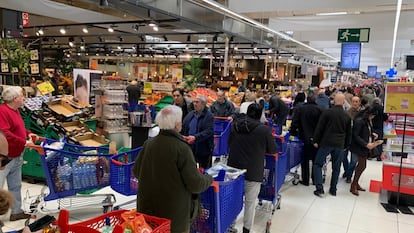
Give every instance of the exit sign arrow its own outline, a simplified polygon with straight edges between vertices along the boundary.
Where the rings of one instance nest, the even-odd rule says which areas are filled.
[[[367,43],[369,40],[369,36],[370,28],[350,28],[348,29],[338,29],[338,37],[337,39],[338,43],[357,42],[363,42]]]

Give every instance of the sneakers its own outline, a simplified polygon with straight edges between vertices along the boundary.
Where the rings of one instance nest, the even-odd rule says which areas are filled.
[[[307,183],[301,180],[300,182],[299,180],[299,183],[305,186],[309,186],[309,183]]]
[[[330,190],[329,193],[330,195],[335,196],[336,196],[336,191]]]
[[[30,214],[26,214],[23,212],[16,214],[11,214],[10,217],[10,221],[15,221],[23,219],[28,219],[32,216]]]
[[[315,193],[313,194],[319,197],[322,197],[324,193],[324,191],[322,190],[316,190],[312,193]]]

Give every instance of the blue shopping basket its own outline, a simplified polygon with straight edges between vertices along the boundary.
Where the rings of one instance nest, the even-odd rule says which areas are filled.
[[[219,157],[217,156],[227,155],[229,151],[228,144],[228,140],[230,132],[231,126],[231,122],[228,120],[224,120],[226,119],[216,117],[214,120],[214,147],[213,156]]]

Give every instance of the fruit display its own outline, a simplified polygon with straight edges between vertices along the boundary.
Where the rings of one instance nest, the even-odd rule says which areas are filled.
[[[217,97],[217,93],[214,91],[210,89],[206,88],[195,88],[194,90],[189,93],[192,99],[196,98],[197,95],[204,95],[207,99],[207,106],[210,106],[215,100],[216,102]]]

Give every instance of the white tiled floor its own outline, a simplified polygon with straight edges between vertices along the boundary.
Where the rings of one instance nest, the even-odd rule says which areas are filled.
[[[273,216],[266,210],[269,206],[267,202],[262,206],[258,206],[256,214],[255,222],[252,232],[257,233],[261,233],[265,232],[266,223],[269,217],[272,217],[270,232],[273,233],[414,233],[414,215],[387,213],[380,204],[378,193],[363,192],[357,197],[353,195],[349,192],[349,186],[344,179],[340,178],[336,197],[326,194],[322,199],[313,195],[314,186],[310,186],[306,187],[301,185],[294,186],[290,182],[285,184],[282,188],[280,194],[282,195],[281,208],[275,211]],[[375,161],[368,161],[367,169],[364,173],[361,180],[361,186],[369,189],[370,179],[377,180],[382,180],[382,163]],[[71,217],[70,221],[73,222],[97,216],[102,214],[102,208],[92,208],[75,210],[70,213]],[[24,226],[24,221],[8,222],[8,215],[0,217],[5,222],[4,232],[20,229]],[[26,195],[25,190],[29,190],[29,195],[35,195],[40,192],[41,185],[24,183],[22,195]],[[123,203],[129,200],[134,200],[135,196],[127,197],[116,194],[117,203]],[[236,228],[241,233],[242,223],[242,213],[236,221]],[[329,188],[328,184],[330,179],[330,170],[328,169],[325,190]],[[110,188],[106,188],[98,192],[103,193],[108,193],[112,192]],[[53,202],[47,206],[53,209]]]

